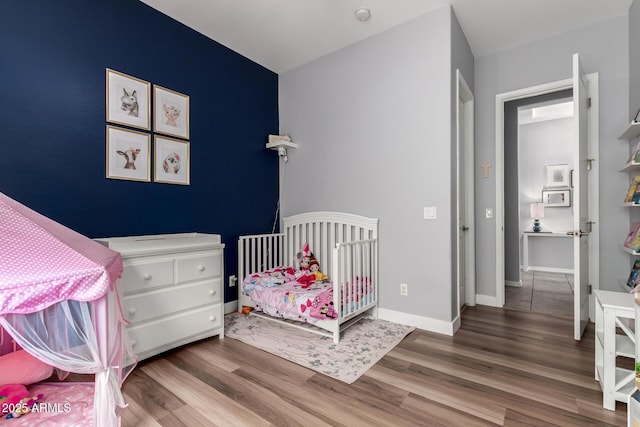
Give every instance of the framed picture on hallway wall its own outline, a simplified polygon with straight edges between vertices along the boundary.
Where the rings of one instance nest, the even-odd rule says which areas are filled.
[[[569,187],[569,164],[558,164],[556,165],[546,165],[546,177],[545,186],[546,188],[553,187]]]
[[[151,84],[147,82],[111,69],[106,68],[106,121],[114,123],[121,124],[145,130],[150,130],[150,117],[151,119],[150,107]]]
[[[155,85],[154,86],[154,131],[160,133],[185,139],[189,139],[189,96]]]
[[[545,207],[571,207],[571,190],[567,189],[565,190],[542,190],[542,197],[543,203]]]

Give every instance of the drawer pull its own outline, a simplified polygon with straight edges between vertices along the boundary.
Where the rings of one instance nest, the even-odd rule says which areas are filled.
[[[152,277],[152,275],[147,273],[146,272],[143,276],[143,279],[147,281],[149,281]]]
[[[216,317],[214,316],[210,316],[209,319],[211,321],[215,321],[216,319]]]
[[[205,270],[205,267],[201,265],[200,264],[197,268],[199,272],[200,271],[201,272]]]
[[[130,307],[132,308],[129,308],[129,314],[133,315],[134,314],[136,313],[136,309],[134,307]]]
[[[209,291],[210,295],[215,295],[216,293],[216,291],[215,290],[211,290]]]

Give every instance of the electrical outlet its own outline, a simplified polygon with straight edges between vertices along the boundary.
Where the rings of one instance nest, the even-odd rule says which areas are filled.
[[[408,294],[408,285],[405,283],[401,283],[400,286],[400,294],[403,296],[407,296]]]
[[[235,275],[231,275],[230,277],[229,275],[229,287],[235,287],[237,282],[237,277]]]

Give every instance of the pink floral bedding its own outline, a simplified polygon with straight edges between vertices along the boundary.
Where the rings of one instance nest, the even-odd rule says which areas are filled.
[[[328,320],[338,318],[333,306],[333,286],[331,282],[299,282],[295,276],[295,270],[290,267],[282,267],[249,276],[243,281],[243,289],[256,304],[255,308],[272,316],[315,323],[318,319]]]
[[[334,305],[333,285],[331,281],[320,281],[310,282],[300,277],[292,267],[280,267],[275,269],[251,275],[243,280],[243,290],[255,303],[255,309],[275,317],[314,323],[320,320],[333,320],[339,317],[338,311]],[[353,308],[353,304],[370,295],[372,289],[370,280],[357,278],[354,286],[347,286],[347,295],[342,295],[343,311],[347,313]]]

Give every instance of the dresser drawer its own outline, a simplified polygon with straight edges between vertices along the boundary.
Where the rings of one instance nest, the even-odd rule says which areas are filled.
[[[199,282],[159,289],[123,297],[124,313],[127,319],[133,324],[172,313],[189,309],[207,304],[213,304],[221,301],[222,278],[218,278],[203,282]]]
[[[181,257],[176,259],[177,271],[177,279],[178,283],[205,279],[207,278],[218,277],[222,275],[222,251],[214,251],[216,252],[204,253],[188,257]]]
[[[212,336],[220,333],[223,321],[222,308],[221,304],[215,304],[164,318],[152,322],[128,327],[128,333],[132,343],[134,353],[146,357],[190,341],[190,337],[203,334],[207,335],[210,330]]]
[[[174,268],[172,259],[163,259],[159,260],[136,260],[135,262],[125,261],[122,279],[124,292],[126,293],[154,288],[155,287],[164,286],[173,284],[174,274]]]

